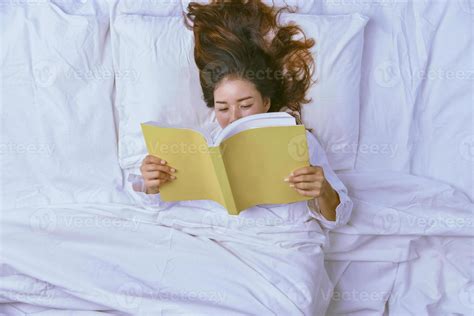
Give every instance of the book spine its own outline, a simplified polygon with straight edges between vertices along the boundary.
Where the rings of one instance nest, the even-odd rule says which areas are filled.
[[[214,167],[217,178],[218,179],[224,201],[223,201],[225,205],[223,205],[227,210],[229,214],[234,215],[238,215],[239,211],[237,208],[233,195],[230,184],[225,167],[225,166],[220,149],[220,147],[209,147],[209,151]]]

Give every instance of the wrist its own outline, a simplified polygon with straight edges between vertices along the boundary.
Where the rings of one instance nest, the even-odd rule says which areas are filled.
[[[338,193],[331,186],[325,179],[326,185],[317,199],[319,205],[320,213],[327,219],[332,221],[336,221],[336,208],[340,203],[340,199]]]
[[[318,198],[329,200],[333,197],[335,192],[337,194],[326,179],[324,179],[323,185],[319,196]]]

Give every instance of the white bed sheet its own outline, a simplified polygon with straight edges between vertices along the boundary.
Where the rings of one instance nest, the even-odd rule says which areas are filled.
[[[474,267],[471,254],[474,249],[472,217],[474,212],[474,181],[473,136],[474,132],[473,21],[473,3],[469,0],[381,0],[365,1],[323,0],[320,10],[324,14],[334,14],[359,12],[371,18],[366,29],[362,76],[360,136],[356,166],[358,171],[373,171],[374,187],[359,187],[370,191],[380,184],[370,202],[391,204],[398,195],[406,206],[401,209],[370,212],[369,206],[354,212],[351,224],[367,233],[372,229],[379,237],[361,236],[355,239],[333,232],[332,242],[352,249],[355,256],[348,260],[338,258],[338,254],[327,254],[327,267],[336,283],[336,291],[347,294],[357,293],[380,295],[383,291],[390,290],[391,296],[383,300],[358,299],[351,295],[332,302],[329,311],[330,315],[381,315],[384,311],[394,315],[473,315],[474,309],[472,302]],[[382,250],[379,262],[365,262],[364,249],[373,254]],[[457,211],[452,203],[465,203],[462,212]],[[380,271],[391,277],[374,277]],[[382,230],[372,222],[385,223]],[[349,186],[350,195],[358,194]],[[382,260],[384,252],[388,258]],[[372,281],[363,283],[364,278]],[[360,205],[356,197],[354,203]]]
[[[111,204],[52,205],[47,208],[22,208],[3,210],[1,239],[8,241],[2,248],[0,303],[21,302],[53,308],[88,310],[115,310],[137,315],[157,313],[205,315],[224,313],[229,315],[260,314],[311,315],[323,307],[321,300],[330,298],[332,285],[326,275],[311,267],[324,266],[324,260],[320,246],[325,239],[317,230],[315,221],[283,224],[277,223],[262,226],[257,220],[254,225],[236,220],[232,224],[218,222],[223,208],[206,209],[188,204],[184,206],[176,205],[162,213],[144,213],[143,209],[129,205]],[[193,221],[183,220],[181,214],[192,214]],[[119,214],[132,220],[121,220],[113,214]]]
[[[359,12],[371,18],[366,28],[361,84],[361,114],[359,147],[357,151],[356,170],[385,170],[396,171],[428,177],[448,183],[474,198],[474,142],[472,138],[474,131],[474,106],[473,13],[471,0],[323,0],[320,10],[321,14],[344,14]]]

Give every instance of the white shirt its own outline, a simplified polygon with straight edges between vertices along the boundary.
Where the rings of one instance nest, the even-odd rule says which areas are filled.
[[[325,178],[331,186],[338,194],[340,199],[340,203],[336,209],[336,221],[327,220],[320,212],[317,199],[286,204],[271,204],[259,205],[246,209],[237,216],[246,218],[261,219],[262,217],[267,219],[271,217],[286,221],[305,221],[312,218],[317,219],[321,226],[329,230],[339,227],[346,224],[350,218],[353,206],[353,202],[348,195],[347,189],[337,176],[330,166],[325,152],[316,137],[308,131],[306,131],[311,166],[319,166],[323,168]],[[168,208],[175,204],[196,206],[203,207],[221,207],[223,211],[227,212],[221,205],[216,202],[208,200],[185,201],[173,202],[165,202],[160,200],[159,193],[155,194],[145,194],[144,182],[141,176],[131,174],[128,179],[132,184],[134,190],[141,200],[146,206],[153,206],[161,208]],[[211,131],[211,136],[214,138],[221,129],[216,121],[206,127]]]

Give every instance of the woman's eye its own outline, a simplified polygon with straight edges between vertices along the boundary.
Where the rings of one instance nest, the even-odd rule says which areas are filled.
[[[220,113],[221,112],[227,111],[227,108],[223,109],[219,109]]]
[[[250,108],[253,104],[249,105],[241,106],[244,108]]]

